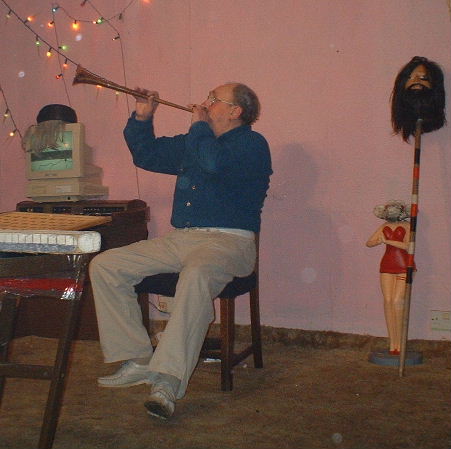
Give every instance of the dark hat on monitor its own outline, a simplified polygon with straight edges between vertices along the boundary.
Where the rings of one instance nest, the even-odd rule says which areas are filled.
[[[45,121],[52,120],[60,120],[69,123],[77,123],[77,116],[75,111],[70,107],[65,105],[59,104],[50,104],[43,107],[39,112],[36,119],[38,124]]]

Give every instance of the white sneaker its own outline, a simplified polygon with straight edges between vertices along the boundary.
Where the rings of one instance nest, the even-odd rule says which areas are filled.
[[[162,419],[166,419],[170,418],[173,414],[175,409],[175,402],[176,400],[175,395],[170,385],[164,382],[153,384],[149,398],[144,404],[147,410],[148,414]]]
[[[128,387],[141,384],[149,384],[151,383],[149,378],[150,372],[148,365],[140,365],[130,360],[128,360],[122,364],[118,371],[111,375],[97,378],[98,385],[102,387],[119,388],[124,387]]]

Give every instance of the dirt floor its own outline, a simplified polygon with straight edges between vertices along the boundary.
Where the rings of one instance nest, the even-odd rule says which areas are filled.
[[[369,364],[367,348],[332,347],[298,343],[264,342],[264,369],[254,370],[251,359],[235,369],[234,391],[225,393],[219,389],[219,364],[201,361],[193,376],[185,398],[178,402],[174,417],[167,422],[148,417],[143,406],[147,391],[146,385],[121,390],[101,389],[96,386],[96,376],[110,373],[116,366],[103,364],[98,341],[77,341],[74,346],[67,386],[53,449],[164,449],[168,448],[187,449],[330,449],[451,449],[450,351],[424,351],[424,363],[406,368],[404,377],[399,377],[397,368]],[[43,380],[8,379],[0,412],[0,449],[26,449],[36,447],[49,383]],[[37,337],[23,337],[15,341],[11,358],[28,363],[52,363],[56,340]]]

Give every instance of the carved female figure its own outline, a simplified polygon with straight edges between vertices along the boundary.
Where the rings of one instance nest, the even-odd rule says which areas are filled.
[[[369,248],[382,244],[386,245],[385,252],[380,263],[380,283],[384,301],[384,312],[388,331],[390,355],[400,355],[402,320],[408,258],[407,250],[409,242],[410,224],[406,221],[410,215],[410,209],[403,201],[391,200],[387,204],[376,206],[374,210],[374,214],[385,221],[368,240],[366,244]]]

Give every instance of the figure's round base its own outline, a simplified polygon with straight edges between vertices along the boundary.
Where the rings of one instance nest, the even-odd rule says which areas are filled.
[[[372,363],[383,366],[399,366],[400,356],[390,354],[388,350],[384,350],[380,351],[377,351],[370,353],[368,360]],[[422,353],[411,351],[407,351],[405,359],[405,366],[411,366],[421,364],[423,363],[423,358]]]

